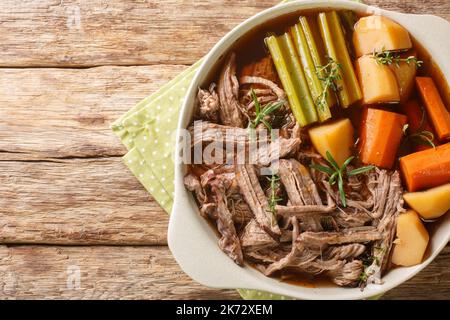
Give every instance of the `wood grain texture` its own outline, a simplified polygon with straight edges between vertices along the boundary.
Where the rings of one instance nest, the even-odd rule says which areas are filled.
[[[208,289],[190,280],[179,268],[166,247],[92,247],[0,246],[0,299],[29,299],[33,298],[56,299],[238,299],[238,294],[233,290]],[[450,248],[446,248],[442,254],[425,270],[408,282],[386,294],[385,299],[449,299],[450,273],[448,266],[450,262]],[[76,281],[77,272],[80,274],[80,282]]]
[[[70,159],[51,161],[0,161],[0,243],[83,244],[159,244],[167,244],[166,234],[168,216],[151,197],[133,176],[119,158],[115,158],[79,159]]]
[[[239,297],[234,290],[213,290],[194,283],[179,268],[165,245],[168,217],[131,174],[119,158],[126,151],[109,129],[109,124],[139,101],[201,57],[227,32],[246,18],[278,2],[278,0],[211,0],[207,1],[153,0],[126,1],[122,0],[2,0],[0,7],[0,244],[34,244],[15,246],[0,246],[0,299],[28,298],[113,299],[234,299]],[[410,281],[387,294],[386,299],[450,299],[450,250],[448,246],[433,263]],[[385,0],[365,0],[366,3],[404,12],[436,14],[450,21],[450,2],[446,0],[419,1]],[[81,273],[81,289],[67,288],[68,273],[73,274],[78,266]],[[153,245],[135,247],[128,245]]]
[[[0,159],[6,159],[84,157],[115,156],[122,155],[127,151],[109,128],[111,123],[145,97],[149,95],[187,67],[178,65],[159,65],[157,66],[122,67],[109,66],[86,69],[61,69],[47,68],[17,69],[2,69],[0,79],[0,153]]]
[[[22,246],[12,247],[0,246],[0,299],[157,299],[235,299],[239,297],[236,291],[228,290],[208,289],[194,282],[182,272],[166,247],[72,247]],[[77,272],[81,276],[77,282]]]
[[[278,0],[267,0],[223,1],[219,0],[199,1],[186,1],[172,0],[158,1],[146,0],[134,1],[112,0],[2,0],[0,4],[0,66],[26,67],[31,66],[65,66],[128,65],[161,64],[191,64],[207,53],[212,46],[231,29],[245,19],[279,2]],[[429,13],[450,19],[450,2],[446,0],[414,1],[377,0],[366,0],[365,3],[377,5],[383,8],[412,13]]]

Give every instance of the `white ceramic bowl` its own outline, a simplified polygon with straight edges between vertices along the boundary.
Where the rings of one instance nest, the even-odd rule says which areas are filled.
[[[438,222],[431,234],[429,247],[430,253],[425,261],[419,265],[407,268],[397,268],[391,271],[383,278],[384,285],[369,285],[363,292],[358,288],[325,287],[309,288],[287,284],[265,276],[251,267],[239,267],[219,249],[217,236],[209,224],[200,217],[197,206],[190,192],[184,187],[183,180],[186,167],[180,163],[175,166],[175,201],[170,220],[168,236],[169,247],[180,266],[194,280],[208,287],[255,289],[302,299],[360,299],[369,298],[387,291],[410,279],[429,264],[447,244],[450,239],[450,214]],[[207,85],[207,78],[212,68],[220,63],[225,54],[238,39],[254,28],[277,17],[306,9],[330,8],[337,9],[348,9],[363,13],[384,15],[401,24],[426,48],[443,72],[448,84],[450,77],[450,42],[448,37],[450,33],[450,23],[436,16],[407,14],[389,11],[350,1],[340,1],[309,0],[292,2],[265,10],[242,23],[225,36],[209,53],[200,68],[189,90],[183,106],[178,128],[187,128],[192,118],[198,87]],[[180,146],[176,146],[178,154]]]

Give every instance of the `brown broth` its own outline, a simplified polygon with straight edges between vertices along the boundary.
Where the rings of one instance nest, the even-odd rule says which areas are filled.
[[[293,285],[309,288],[318,288],[333,287],[337,287],[327,276],[321,275],[313,276],[309,274],[290,274],[286,279],[280,278],[280,282],[287,283]]]

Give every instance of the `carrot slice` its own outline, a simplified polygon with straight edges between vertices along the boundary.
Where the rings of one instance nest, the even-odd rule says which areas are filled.
[[[400,166],[404,180],[409,191],[411,192],[434,187],[445,184],[450,182],[450,143],[446,143],[446,144],[430,149],[414,153],[401,158],[400,159]]]
[[[409,131],[412,135],[420,132],[427,131],[433,134],[435,138],[436,134],[429,122],[425,111],[419,104],[416,100],[410,100],[404,104],[400,104],[400,110],[408,117]],[[432,146],[424,144],[419,144],[414,147],[415,151],[420,151],[432,148]],[[439,143],[436,138],[432,141],[436,145],[440,144]]]
[[[360,138],[361,145],[360,152],[361,161],[367,164],[372,164],[380,167],[389,169],[393,166],[397,152],[399,146],[403,135],[403,128],[407,121],[407,117],[403,115],[378,109],[368,108],[364,110]]]
[[[432,78],[428,77],[416,77],[416,83],[418,90],[426,108],[428,114],[432,122],[437,134],[439,140],[444,140],[450,138],[450,114],[448,110],[444,104],[434,83]]]

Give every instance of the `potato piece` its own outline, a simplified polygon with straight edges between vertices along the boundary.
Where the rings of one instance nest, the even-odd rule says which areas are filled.
[[[421,263],[429,240],[429,235],[418,215],[415,211],[410,210],[398,216],[397,227],[397,238],[394,243],[395,243],[392,256],[392,262],[397,265],[402,266],[412,266]]]
[[[384,50],[393,50],[408,49],[412,47],[411,39],[407,30],[395,22],[383,16],[372,15],[367,17],[362,18],[355,24],[353,36],[353,43],[355,48],[356,56],[359,57],[366,54],[371,54],[374,52],[380,52]]]
[[[404,199],[408,204],[409,206],[420,214],[422,218],[427,219],[434,219],[438,218],[447,212],[450,208],[450,183],[445,185],[444,185],[420,192],[416,192],[408,193],[404,194]]]
[[[309,134],[312,142],[317,151],[326,159],[326,152],[329,151],[333,157],[340,166],[351,156],[351,148],[354,143],[354,129],[349,119],[344,119],[316,127],[309,130]]]
[[[391,65],[390,68],[393,72],[396,78],[397,82],[400,99],[401,103],[407,101],[410,97],[414,88],[414,82],[416,74],[417,69],[414,63],[407,64],[406,62],[400,62],[398,65],[394,64]]]
[[[391,102],[400,102],[400,96],[396,78],[390,67],[385,65],[379,64],[372,56],[362,56],[357,60],[356,67],[358,76],[363,94],[363,103],[366,104],[384,103]]]

